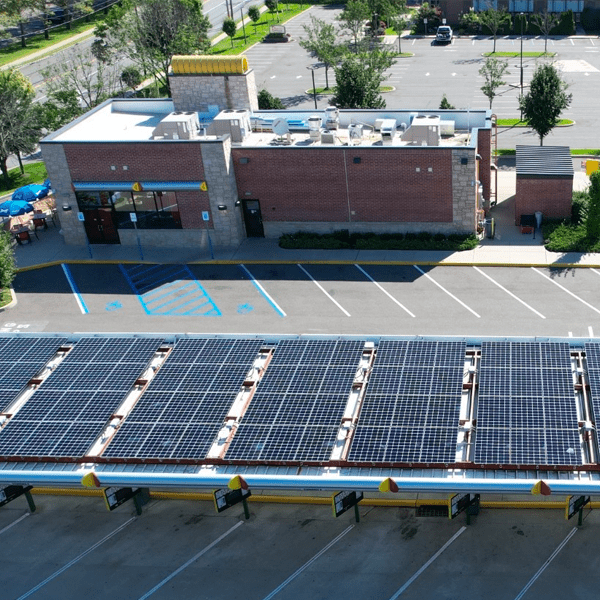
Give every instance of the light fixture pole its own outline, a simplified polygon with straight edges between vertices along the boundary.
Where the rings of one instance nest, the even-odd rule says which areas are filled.
[[[523,39],[524,17],[524,13],[522,12],[520,13],[521,23],[521,33],[520,56],[520,119],[522,122],[523,116],[522,102],[523,96]]]
[[[315,76],[314,74],[315,68],[314,66],[310,66],[306,68],[311,71],[312,76],[313,94],[315,109],[317,109],[318,108],[317,103],[317,97],[315,81]]]

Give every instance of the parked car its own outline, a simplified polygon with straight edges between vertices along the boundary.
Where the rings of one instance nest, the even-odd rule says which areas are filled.
[[[443,25],[438,27],[435,40],[436,43],[452,43],[453,33],[451,27],[446,25]]]

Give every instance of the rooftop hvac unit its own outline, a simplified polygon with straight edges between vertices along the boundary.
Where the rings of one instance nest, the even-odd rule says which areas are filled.
[[[196,112],[182,112],[178,111],[169,114],[162,119],[153,132],[153,138],[161,137],[164,139],[191,139],[196,137],[200,128],[198,116]]]
[[[361,143],[363,135],[363,124],[351,124],[348,126],[349,140],[350,145],[358,145]]]
[[[325,128],[329,130],[338,129],[339,127],[339,109],[334,106],[330,106],[325,109]]]
[[[322,118],[317,115],[312,115],[308,118],[309,134],[311,141],[318,141],[320,137],[320,131],[322,123]]]
[[[335,134],[329,131],[322,131],[321,134],[321,143],[324,144],[335,144]]]

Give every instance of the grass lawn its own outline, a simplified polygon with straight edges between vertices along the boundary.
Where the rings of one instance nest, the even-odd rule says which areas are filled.
[[[529,127],[528,123],[517,118],[512,119],[497,119],[498,126],[505,127]],[[559,127],[569,126],[574,124],[574,122],[570,120],[566,119],[561,119],[557,125]]]
[[[12,301],[12,296],[9,288],[1,288],[0,291],[0,308],[4,307]]]
[[[38,162],[24,165],[25,174],[22,176],[19,167],[9,170],[10,185],[6,187],[4,179],[1,175],[0,177],[0,195],[11,193],[18,188],[33,183],[42,183],[47,177],[47,173],[45,165],[43,162]]]
[[[210,54],[228,55],[235,55],[243,53],[246,49],[255,44],[261,42],[265,36],[269,33],[269,26],[274,25],[283,24],[292,18],[310,8],[311,4],[279,4],[280,9],[278,15],[272,14],[268,11],[261,14],[261,19],[257,24],[249,23],[245,24],[246,37],[245,41],[242,25],[240,19],[236,20],[239,29],[233,39],[233,48],[231,39],[227,37],[213,46],[210,51]]]
[[[509,58],[520,57],[521,55],[520,51],[506,51],[502,52],[492,52],[484,53],[483,56],[488,57],[505,58]],[[543,52],[525,51],[522,53],[523,57],[554,57],[556,53],[550,52]]]
[[[20,38],[15,38],[15,42],[4,48],[0,49],[0,66],[4,65],[20,58],[26,57],[34,52],[47,49],[49,53],[53,51],[52,46],[57,43],[76,35],[87,31],[92,37],[95,26],[106,17],[102,12],[90,17],[88,23],[84,19],[71,23],[71,30],[67,30],[64,24],[49,31],[49,40],[45,39],[43,33],[30,37],[26,39],[26,48],[21,48]]]

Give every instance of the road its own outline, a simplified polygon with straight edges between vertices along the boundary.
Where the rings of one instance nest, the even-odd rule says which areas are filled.
[[[394,335],[523,336],[592,337],[600,328],[600,271],[593,269],[555,269],[495,267],[443,267],[336,264],[302,265],[293,264],[201,265],[77,265],[50,267],[18,274],[14,284],[19,304],[3,316],[0,326],[1,331],[58,332],[200,332],[204,333]]]

